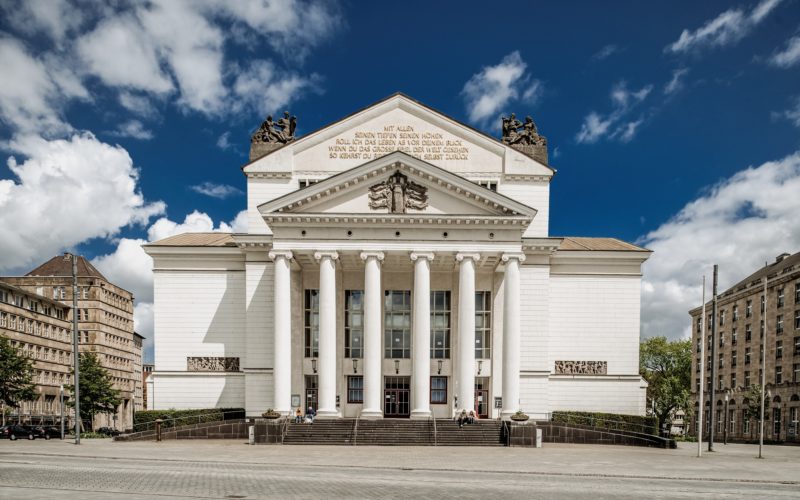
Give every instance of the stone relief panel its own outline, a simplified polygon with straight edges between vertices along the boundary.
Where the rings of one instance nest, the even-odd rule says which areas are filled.
[[[187,357],[187,371],[202,372],[236,372],[240,371],[240,359],[237,357]]]
[[[555,361],[555,374],[602,375],[607,374],[607,361]]]
[[[385,208],[389,209],[389,213],[406,213],[406,209],[423,210],[428,206],[428,201],[427,188],[409,180],[404,174],[397,172],[386,180],[370,187],[369,194],[369,206],[374,210]]]

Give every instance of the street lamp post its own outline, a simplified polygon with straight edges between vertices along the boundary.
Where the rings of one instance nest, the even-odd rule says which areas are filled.
[[[727,446],[728,432],[729,421],[728,418],[729,392],[729,391],[726,391],[725,396],[725,414],[723,415],[724,429],[724,437],[723,444]]]
[[[80,406],[80,398],[79,365],[80,361],[79,346],[78,319],[78,297],[77,274],[77,256],[73,254],[67,254],[64,260],[71,259],[72,269],[72,281],[73,309],[72,314],[73,334],[74,388],[75,430],[75,444],[80,444],[80,427],[81,423]]]
[[[65,435],[64,407],[64,389],[63,384],[60,387],[60,422],[61,436],[61,440],[63,440]]]

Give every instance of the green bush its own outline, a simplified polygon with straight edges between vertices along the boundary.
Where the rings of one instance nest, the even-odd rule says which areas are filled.
[[[579,425],[616,430],[622,430],[647,434],[658,435],[658,426],[657,417],[594,412],[568,411],[557,411],[552,413],[552,422],[557,423]]]
[[[139,431],[155,429],[155,421],[159,419],[163,420],[162,429],[185,425],[207,422],[211,422],[225,420],[240,419],[245,417],[245,410],[242,408],[213,408],[211,409],[198,409],[178,410],[174,409],[164,410],[144,410],[135,413],[134,420],[134,431]]]

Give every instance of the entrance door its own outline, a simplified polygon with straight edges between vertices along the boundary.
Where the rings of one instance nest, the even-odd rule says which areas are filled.
[[[489,383],[488,378],[484,377],[475,378],[475,414],[481,419],[489,417],[489,389],[488,391]]]
[[[385,377],[384,404],[384,416],[388,418],[407,418],[410,414],[410,377]]]
[[[308,409],[309,407],[313,408],[315,412],[318,408],[318,377],[315,375],[305,375],[305,387],[306,403],[303,409],[304,414]]]

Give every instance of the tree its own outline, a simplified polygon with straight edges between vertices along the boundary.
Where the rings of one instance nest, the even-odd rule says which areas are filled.
[[[102,366],[94,353],[90,352],[80,354],[80,410],[82,414],[90,416],[90,426],[93,426],[94,416],[100,413],[113,413],[121,402],[118,390],[114,389],[108,372]],[[74,385],[69,385],[65,388],[74,395],[74,389]],[[69,407],[74,407],[74,396],[67,402]],[[74,368],[72,372],[74,378]]]
[[[753,419],[760,422],[761,408],[760,398],[764,397],[764,415],[767,416],[770,408],[770,399],[768,395],[762,396],[762,386],[754,384],[747,388],[743,399],[745,406],[745,419]]]
[[[33,364],[31,360],[12,345],[8,338],[0,335],[0,401],[5,406],[16,408],[24,401],[30,401],[36,399],[37,395],[33,381]]]
[[[652,402],[655,414],[661,424],[670,424],[675,413],[682,410],[687,418],[693,411],[690,401],[692,351],[690,339],[670,342],[664,337],[654,337],[642,342],[640,346],[640,374],[648,382],[647,397]]]

